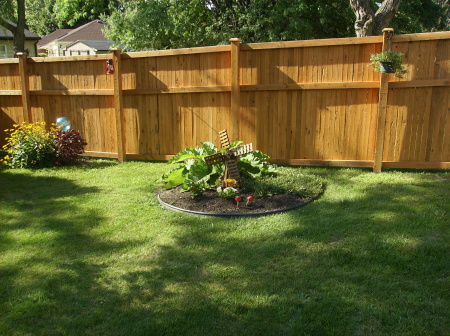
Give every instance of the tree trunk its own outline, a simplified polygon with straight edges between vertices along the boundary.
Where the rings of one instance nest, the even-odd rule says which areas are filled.
[[[25,51],[25,20],[26,22],[25,13],[25,0],[17,0],[17,30],[15,34],[14,35],[14,41],[15,51],[17,52],[21,52]]]
[[[17,25],[12,24],[8,21],[7,21],[0,17],[0,25],[11,31],[13,35],[14,51],[17,52],[21,52],[25,51],[25,0],[17,0]]]
[[[357,37],[381,35],[383,29],[388,26],[398,10],[401,0],[384,0],[376,12],[372,10],[369,0],[350,0],[350,5],[356,16],[355,25],[355,31]]]

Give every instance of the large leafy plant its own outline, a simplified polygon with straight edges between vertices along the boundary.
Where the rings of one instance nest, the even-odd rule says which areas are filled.
[[[216,189],[219,177],[225,174],[225,163],[210,166],[206,164],[205,157],[220,152],[211,142],[201,142],[201,146],[194,148],[190,147],[183,150],[174,156],[168,163],[178,165],[162,175],[161,180],[165,182],[164,187],[168,189],[182,185],[181,192],[189,191],[194,197],[201,194],[208,189]],[[242,177],[254,178],[278,172],[276,166],[266,162],[271,157],[259,151],[255,151],[239,157],[238,166]],[[238,147],[244,142],[237,141],[230,144],[230,149]],[[220,150],[224,154],[226,150]]]

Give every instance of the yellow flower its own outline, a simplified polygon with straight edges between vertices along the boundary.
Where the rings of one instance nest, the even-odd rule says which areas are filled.
[[[237,184],[237,181],[234,179],[226,179],[226,183],[235,184]]]

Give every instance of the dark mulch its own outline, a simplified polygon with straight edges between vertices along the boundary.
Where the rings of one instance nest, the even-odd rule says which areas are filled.
[[[238,208],[236,201],[219,197],[215,191],[207,191],[202,195],[192,199],[189,192],[180,193],[180,187],[167,190],[160,190],[159,196],[162,201],[167,204],[180,209],[204,213],[224,214],[237,215],[255,214],[286,210],[300,206],[309,203],[297,195],[289,194],[283,194],[266,197],[257,198],[247,206],[245,201],[241,201]],[[245,200],[251,194],[242,194],[242,199]]]

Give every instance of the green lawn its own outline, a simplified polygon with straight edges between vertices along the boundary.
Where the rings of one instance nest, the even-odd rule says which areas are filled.
[[[222,219],[194,216],[162,209],[156,199],[157,185],[154,180],[168,168],[163,163],[96,161],[87,167],[29,170],[0,169],[0,335],[302,335],[449,335],[449,250],[450,172],[391,171],[378,174],[362,169],[297,168],[322,177],[326,183],[326,191],[320,199],[295,211],[263,217]]]

